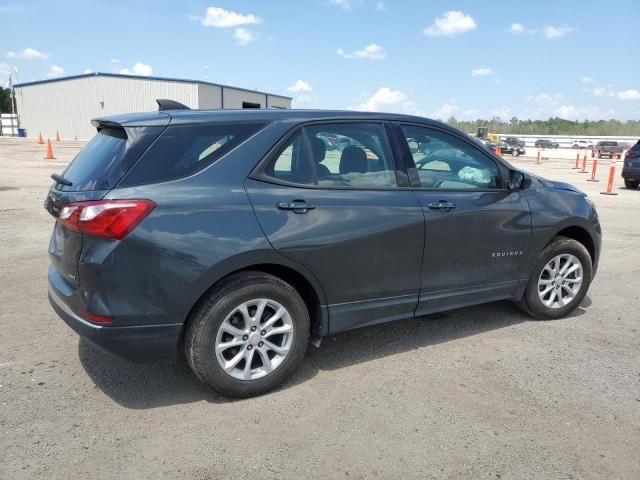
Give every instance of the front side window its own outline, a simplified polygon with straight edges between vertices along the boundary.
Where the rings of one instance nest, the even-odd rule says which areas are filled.
[[[477,149],[452,135],[434,129],[409,125],[404,125],[402,131],[415,165],[421,187],[431,189],[445,190],[458,189],[497,189],[503,187],[496,163],[486,155]]]
[[[307,126],[297,131],[290,139],[266,170],[267,175],[285,182],[331,188],[389,188],[397,186],[394,164],[388,146],[385,131],[381,124],[373,123],[342,123]]]

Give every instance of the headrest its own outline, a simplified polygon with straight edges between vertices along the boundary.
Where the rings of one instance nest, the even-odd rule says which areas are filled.
[[[362,148],[354,146],[346,146],[342,152],[339,167],[340,174],[353,173],[355,172],[360,173],[366,173],[367,169],[367,157],[365,152]]]
[[[313,158],[316,163],[320,163],[324,160],[326,153],[326,147],[325,142],[321,139],[317,137],[311,137],[311,147],[313,155]]]

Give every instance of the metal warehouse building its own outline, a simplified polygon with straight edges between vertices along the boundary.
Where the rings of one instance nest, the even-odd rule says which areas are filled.
[[[291,98],[289,97],[202,81],[138,76],[96,72],[87,74],[19,84],[15,85],[15,91],[20,127],[26,129],[28,136],[34,137],[41,133],[46,137],[54,137],[57,130],[62,138],[89,139],[96,133],[90,122],[92,118],[116,114],[158,110],[156,99],[163,98],[177,101],[194,109],[291,108]]]

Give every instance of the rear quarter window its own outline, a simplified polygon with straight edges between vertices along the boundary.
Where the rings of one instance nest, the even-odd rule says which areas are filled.
[[[264,124],[244,124],[206,124],[169,126],[149,149],[144,154],[121,182],[119,186],[128,186],[161,182],[184,177],[192,174],[214,163],[262,128]]]

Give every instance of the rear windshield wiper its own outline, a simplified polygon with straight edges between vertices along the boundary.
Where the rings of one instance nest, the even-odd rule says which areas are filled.
[[[51,173],[51,178],[59,184],[67,186],[72,186],[73,184],[71,181],[60,175],[55,173],[53,173],[52,175]]]

